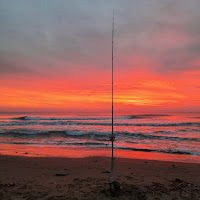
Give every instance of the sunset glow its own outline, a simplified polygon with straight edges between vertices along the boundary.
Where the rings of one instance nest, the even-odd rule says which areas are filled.
[[[52,14],[53,4],[42,3],[38,8],[24,1],[24,5],[17,9],[7,3],[1,3],[1,13],[3,17],[3,33],[0,37],[1,46],[0,69],[0,109],[6,111],[30,109],[43,109],[51,110],[61,109],[73,111],[92,111],[110,111],[111,97],[111,37],[112,7],[105,9],[106,3],[85,5],[85,10],[73,3],[55,7]],[[115,112],[129,111],[149,109],[156,111],[200,111],[200,86],[199,82],[200,70],[199,45],[199,34],[198,30],[199,16],[195,1],[189,4],[185,2],[174,5],[167,1],[166,3],[157,1],[150,6],[143,2],[127,3],[115,2],[116,12],[116,20],[114,54],[114,94]],[[27,16],[26,14],[30,9],[32,14]],[[94,11],[99,10],[96,16]]]

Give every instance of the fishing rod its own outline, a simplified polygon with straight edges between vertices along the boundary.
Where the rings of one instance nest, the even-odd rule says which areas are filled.
[[[115,137],[113,131],[114,133],[113,126],[113,76],[114,58],[113,54],[114,55],[113,51],[114,43],[114,10],[113,13],[112,28],[112,135],[110,136],[110,140],[112,143],[112,150],[111,165],[110,180],[110,187],[112,191],[114,188],[114,151],[113,146],[114,148],[114,143]]]

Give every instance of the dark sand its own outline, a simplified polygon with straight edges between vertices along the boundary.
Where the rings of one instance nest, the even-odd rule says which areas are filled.
[[[126,200],[130,199],[151,200],[200,200],[200,164],[178,163],[146,160],[136,160],[116,158],[114,167],[115,171],[114,178],[121,183],[123,190],[112,194],[109,190],[109,180],[110,176],[109,172],[110,168],[110,158],[100,157],[78,158],[49,158],[6,156],[0,155],[0,200],[7,200],[11,199],[15,200],[22,199],[32,200],[39,199],[44,200],[85,199],[122,199]]]

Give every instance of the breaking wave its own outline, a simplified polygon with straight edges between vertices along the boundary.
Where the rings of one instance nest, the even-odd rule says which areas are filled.
[[[110,117],[36,117],[24,116],[20,116],[22,117],[12,118],[10,119],[17,120],[109,120],[112,118]],[[138,115],[124,116],[116,117],[115,115],[114,119],[136,119],[151,118],[167,116],[171,116],[169,115],[165,115],[151,114],[147,114],[145,115]]]
[[[17,120],[28,120],[26,121],[31,120],[37,120],[35,121],[44,120],[58,120],[56,121],[63,120],[109,120],[112,118],[110,117],[37,117],[21,116],[23,117],[12,118],[10,119]],[[115,117],[115,119],[128,119],[128,117]]]
[[[93,148],[110,148],[111,146],[109,137],[111,133],[111,117],[104,115],[96,115],[86,116],[81,114],[76,116],[70,115],[42,114],[19,113],[12,115],[8,115],[0,117],[0,144],[31,145],[51,145],[60,146],[65,148],[75,146],[82,148],[84,147]],[[195,115],[192,119],[190,116],[181,114],[175,115],[144,114],[142,115],[134,115],[118,116],[114,117],[114,131],[115,139],[114,148],[126,151],[132,151],[173,154],[195,155],[200,156],[199,144],[200,142],[200,137],[199,133],[200,129],[200,120],[198,120],[199,116]],[[20,117],[14,117],[18,115]]]
[[[1,136],[8,137],[30,137],[28,138],[37,137],[42,137],[40,138],[47,137],[55,137],[74,138],[97,139],[95,140],[106,138],[104,139],[109,140],[109,136],[112,132],[108,132],[80,131],[79,130],[73,131],[45,131],[41,132],[40,130],[29,130],[23,129],[25,130],[19,129],[15,129],[17,130],[10,130],[6,132],[2,133],[0,133]],[[146,134],[139,132],[136,133],[124,131],[115,131],[114,133],[116,137],[116,140],[123,137],[123,138],[127,138],[139,140],[139,139],[154,140],[164,140],[183,141],[195,141],[200,142],[200,138],[177,137],[167,136],[161,136],[150,134]],[[130,141],[126,141],[127,143],[131,143]]]
[[[139,119],[152,118],[160,117],[171,116],[169,115],[163,115],[159,114],[161,115],[157,114],[146,114],[144,115],[132,115],[128,118],[133,119]]]
[[[111,122],[86,122],[82,121],[64,120],[58,120],[54,119],[53,121],[41,121],[41,118],[40,120],[32,121],[33,120],[27,121],[9,121],[1,123],[1,120],[0,122],[0,126],[19,126],[24,125],[22,126],[31,125],[42,125],[46,126],[51,125],[77,125],[96,126],[111,126]],[[114,123],[114,126],[143,126],[156,127],[160,127],[162,126],[166,127],[175,126],[191,126],[196,125],[200,126],[200,122],[173,122],[171,123]]]

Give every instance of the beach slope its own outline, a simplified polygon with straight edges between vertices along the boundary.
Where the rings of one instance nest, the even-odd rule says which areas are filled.
[[[127,199],[154,200],[158,199],[179,200],[185,199],[200,200],[200,164],[167,162],[146,160],[138,160],[118,158],[115,159],[114,174],[115,180],[120,182],[123,188],[122,190],[114,193],[109,192],[109,182],[110,158],[102,157],[75,158],[29,157],[5,156],[1,155],[0,158],[0,199],[4,200],[13,199],[27,199],[31,200],[36,199],[46,200],[83,199]]]

